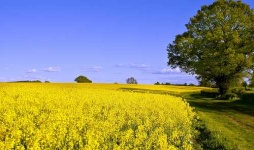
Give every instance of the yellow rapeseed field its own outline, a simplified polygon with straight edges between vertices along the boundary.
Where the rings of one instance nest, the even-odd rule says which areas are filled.
[[[40,149],[44,150],[61,149],[121,149],[125,150],[132,149],[192,149],[192,123],[194,115],[189,105],[179,97],[148,93],[141,93],[118,90],[122,88],[138,88],[151,89],[152,86],[138,85],[114,85],[92,84],[63,84],[17,83],[0,83],[0,149]]]

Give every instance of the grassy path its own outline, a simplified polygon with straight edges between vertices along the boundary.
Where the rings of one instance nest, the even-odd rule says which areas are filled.
[[[223,145],[227,149],[242,149],[246,150],[250,149],[250,150],[254,149],[254,105],[245,105],[237,103],[237,101],[232,102],[230,101],[216,100],[214,99],[201,97],[199,94],[187,94],[182,96],[189,102],[191,106],[195,107],[196,112],[202,121],[204,121],[206,128],[211,132],[211,136],[215,139],[218,145]]]

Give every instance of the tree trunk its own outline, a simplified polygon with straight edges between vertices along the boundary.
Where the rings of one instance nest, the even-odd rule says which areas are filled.
[[[221,97],[223,97],[228,93],[228,89],[230,89],[226,86],[219,86],[219,93]]]
[[[217,78],[216,82],[216,86],[217,85],[219,89],[219,93],[222,99],[228,92],[229,88],[229,86],[230,85],[229,82],[230,84],[229,80],[223,76],[224,77]]]

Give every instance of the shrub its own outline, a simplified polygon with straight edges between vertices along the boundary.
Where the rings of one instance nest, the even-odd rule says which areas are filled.
[[[230,100],[238,98],[238,95],[235,93],[227,93],[223,98],[222,96],[223,99]]]
[[[79,77],[75,78],[74,82],[75,81],[78,83],[92,83],[92,81],[86,77],[81,75],[82,76],[77,76]]]

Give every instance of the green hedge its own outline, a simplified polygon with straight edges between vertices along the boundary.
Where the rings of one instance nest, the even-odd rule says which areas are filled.
[[[218,98],[224,100],[230,100],[235,99],[239,96],[237,94],[233,93],[228,93],[222,97],[220,97],[220,95],[218,91],[216,90],[201,90],[201,95],[206,97],[213,98]]]
[[[207,97],[211,98],[215,98],[219,96],[219,92],[216,90],[201,90],[201,95]]]
[[[247,103],[251,103],[254,104],[254,92],[243,92],[239,94],[239,95],[241,102]]]

